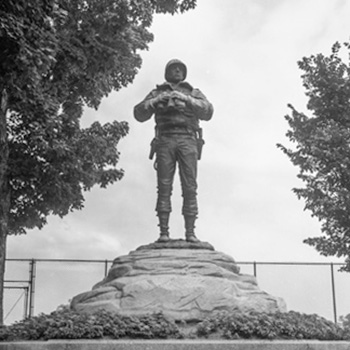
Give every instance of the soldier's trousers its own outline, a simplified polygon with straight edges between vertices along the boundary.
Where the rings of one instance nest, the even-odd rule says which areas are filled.
[[[197,141],[195,137],[191,135],[176,134],[172,135],[163,135],[159,137],[157,144],[156,152],[157,156],[156,160],[157,168],[158,196],[156,210],[158,212],[171,212],[171,197],[176,166],[178,164],[183,200],[182,214],[186,216],[197,216],[198,212],[197,197],[197,168],[198,156]]]

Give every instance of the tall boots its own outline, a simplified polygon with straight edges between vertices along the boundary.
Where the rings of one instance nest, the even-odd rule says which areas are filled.
[[[167,242],[170,240],[169,235],[169,217],[170,213],[166,212],[158,212],[159,225],[160,229],[160,238],[156,241],[160,243]],[[186,215],[184,216],[185,222],[185,230],[186,241],[189,242],[193,243],[200,242],[198,238],[196,237],[194,232],[196,216],[190,216]]]
[[[170,213],[168,212],[158,212],[159,225],[158,225],[160,228],[160,236],[157,242],[166,242],[170,240],[169,235],[169,225],[168,227],[169,221],[169,217]]]
[[[196,218],[196,216],[190,216],[186,215],[184,216],[185,222],[185,228],[186,232],[185,233],[187,242],[193,242],[191,243],[199,242],[199,240],[195,235],[194,231],[195,225],[194,225]]]

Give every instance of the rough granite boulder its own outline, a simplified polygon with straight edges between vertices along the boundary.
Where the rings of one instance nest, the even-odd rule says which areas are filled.
[[[71,308],[80,312],[91,312],[102,309],[125,315],[141,315],[149,313],[162,311],[164,315],[177,320],[193,321],[200,320],[218,311],[238,311],[247,312],[253,310],[263,312],[287,311],[283,299],[274,297],[259,289],[257,282],[254,276],[239,274],[239,268],[230,256],[216,251],[209,243],[201,242],[199,244],[186,242],[181,240],[173,240],[168,243],[154,243],[147,246],[142,246],[126,255],[116,258],[106,278],[94,286],[92,290],[75,296],[71,303]]]

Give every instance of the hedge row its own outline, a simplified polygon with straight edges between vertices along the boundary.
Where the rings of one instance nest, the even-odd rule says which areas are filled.
[[[316,315],[308,315],[291,311],[287,313],[259,313],[253,312],[245,314],[239,313],[219,313],[198,323],[189,334],[183,331],[187,324],[178,325],[165,317],[162,313],[158,313],[140,317],[123,316],[103,311],[99,311],[94,314],[81,314],[65,308],[47,315],[43,314],[0,328],[0,341],[64,339],[79,339],[108,338],[117,339],[121,338],[136,339],[164,339],[168,338],[177,339],[188,337],[193,338],[239,339],[306,339],[329,340],[350,340],[350,325],[344,321],[343,327]]]

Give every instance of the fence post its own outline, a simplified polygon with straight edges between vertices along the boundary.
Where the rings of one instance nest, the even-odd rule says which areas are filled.
[[[254,275],[254,277],[257,277],[257,264],[255,260],[253,263]]]
[[[332,292],[333,308],[334,318],[334,322],[337,323],[337,315],[336,302],[335,285],[334,272],[334,268],[333,263],[330,263],[331,271],[331,276]]]
[[[108,261],[106,258],[105,263],[105,278],[107,276],[108,270]]]
[[[28,303],[29,291],[29,287],[27,286],[25,286],[24,289],[25,296],[24,301],[24,310],[23,319],[26,319],[28,316]]]
[[[30,318],[33,316],[34,312],[34,304],[35,288],[36,268],[36,262],[33,258],[30,263],[30,268],[29,285],[30,289],[29,298],[29,312],[28,317]]]

